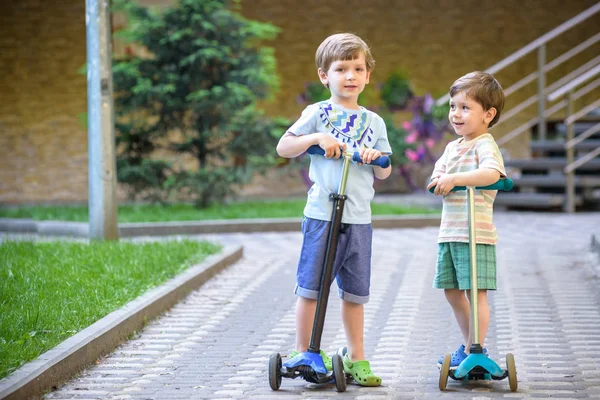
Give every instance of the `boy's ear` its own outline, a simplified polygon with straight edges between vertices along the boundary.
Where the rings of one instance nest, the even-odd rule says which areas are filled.
[[[489,109],[485,111],[484,117],[484,121],[488,126],[497,114],[497,111],[495,107],[490,107]]]
[[[371,71],[369,70],[367,70],[366,73],[366,77],[365,84],[368,84],[370,79],[370,75]]]
[[[318,75],[320,80],[323,85],[328,86],[328,81],[326,72],[324,72],[320,67],[318,70]]]

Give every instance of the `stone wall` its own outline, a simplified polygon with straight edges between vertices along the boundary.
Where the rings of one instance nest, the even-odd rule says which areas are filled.
[[[314,51],[323,38],[332,33],[346,31],[357,33],[370,43],[377,65],[372,77],[371,87],[381,83],[395,68],[407,73],[417,92],[442,95],[454,79],[469,71],[485,69],[593,4],[594,0],[503,1],[389,0],[331,0],[327,2],[287,0],[243,0],[243,14],[249,18],[270,22],[283,29],[271,46],[275,47],[282,85],[274,101],[264,105],[270,114],[297,118],[303,106],[295,101],[307,82],[316,81]],[[80,116],[87,111],[86,78],[78,72],[86,60],[85,2],[78,0],[21,0],[0,3],[0,198],[0,204],[87,202],[87,134]],[[598,15],[548,44],[548,60],[552,60],[570,48],[597,33],[600,19]],[[267,196],[275,192],[269,182],[278,181],[277,193],[300,194],[305,192],[300,179],[294,176],[283,179],[276,170],[268,178],[260,178],[243,193],[247,195]],[[533,53],[497,75],[505,88],[536,69],[536,58]],[[548,74],[549,83],[600,53],[597,45]],[[499,136],[535,115],[535,105],[513,121],[498,127],[494,133]],[[525,135],[506,146],[512,156],[527,155]],[[535,93],[535,84],[530,84],[527,89],[509,98],[507,109]],[[166,0],[144,0],[145,4],[164,5],[171,3]],[[286,182],[286,188],[281,189],[281,182]]]

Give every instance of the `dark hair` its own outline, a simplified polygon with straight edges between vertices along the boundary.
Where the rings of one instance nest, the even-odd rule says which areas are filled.
[[[459,92],[463,92],[482,106],[484,110],[488,111],[492,107],[496,109],[496,115],[488,126],[491,127],[498,122],[505,103],[505,95],[501,86],[497,80],[489,73],[479,71],[475,71],[467,74],[456,80],[450,88],[449,94],[452,97]]]

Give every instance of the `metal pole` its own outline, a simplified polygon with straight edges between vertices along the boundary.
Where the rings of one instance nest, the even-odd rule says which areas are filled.
[[[479,345],[479,329],[478,306],[478,285],[477,278],[476,255],[476,235],[475,224],[474,187],[467,187],[468,211],[469,235],[469,245],[470,259],[471,291],[470,295],[471,311],[471,327],[473,335],[472,338],[472,345]]]
[[[574,174],[574,170],[569,170],[566,176],[566,183],[565,194],[566,198],[565,207],[565,212],[570,213],[575,213],[575,193]],[[569,144],[574,138],[574,127],[573,123],[567,123],[566,128],[567,137],[566,138],[567,143],[566,148],[566,165],[568,166],[572,164],[574,160],[574,146]],[[565,121],[573,114],[573,91],[570,90],[567,95],[567,107]]]
[[[341,224],[346,198],[345,194],[349,169],[350,165],[351,156],[347,154],[343,154],[343,163],[341,180],[336,194],[331,194],[334,200],[333,205],[332,216],[324,264],[321,279],[321,283],[317,302],[317,306],[308,351],[315,353],[319,353],[320,349],[324,323],[330,290],[332,276]]]
[[[118,239],[118,234],[116,200],[116,169],[112,72],[111,26],[110,21],[110,0],[86,0],[87,69],[88,89],[88,163],[89,197],[88,203],[89,213],[89,239]]]
[[[545,140],[547,131],[545,116],[544,117],[545,109],[545,97],[544,93],[545,89],[545,75],[544,70],[546,59],[546,47],[543,43],[538,49],[537,55],[538,67],[538,140]]]

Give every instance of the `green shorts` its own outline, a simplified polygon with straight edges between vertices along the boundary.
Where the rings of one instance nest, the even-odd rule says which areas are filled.
[[[443,289],[456,289],[465,290],[470,289],[471,285],[470,279],[469,244],[460,242],[446,242],[438,244],[438,256],[437,260],[436,273],[434,278],[433,287]],[[496,290],[496,250],[495,245],[477,244],[476,249],[477,283],[478,289]]]

